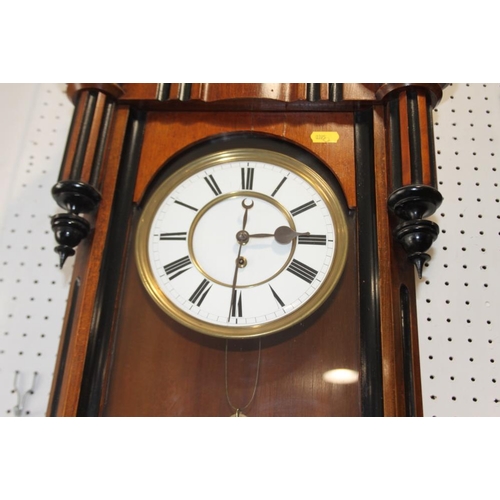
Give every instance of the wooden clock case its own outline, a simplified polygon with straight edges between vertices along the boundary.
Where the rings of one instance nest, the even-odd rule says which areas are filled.
[[[441,96],[443,84],[70,84],[67,91],[76,108],[58,183],[54,186],[53,197],[68,212],[54,216],[52,224],[62,265],[77,249],[73,278],[48,411],[50,416],[228,416],[233,412],[229,401],[239,408],[252,401],[245,413],[249,416],[418,416],[422,414],[414,285],[414,263],[420,275],[429,255],[425,253],[438,234],[438,227],[426,219],[442,202],[436,186],[431,110]],[[348,230],[348,258],[339,284],[318,311],[290,329],[256,339],[223,339],[190,331],[163,313],[148,295],[139,278],[134,253],[134,236],[143,206],[162,178],[203,154],[236,147],[257,147],[293,155],[323,174],[342,203]],[[347,384],[327,382],[324,373],[345,367],[357,374],[357,380]]]

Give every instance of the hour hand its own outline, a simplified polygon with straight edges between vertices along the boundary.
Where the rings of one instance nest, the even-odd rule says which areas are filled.
[[[263,233],[251,234],[247,236],[250,238],[255,238],[274,237],[277,242],[281,244],[287,244],[291,242],[295,237],[303,235],[309,235],[309,232],[304,232],[300,233],[293,230],[287,226],[281,226],[276,229],[274,233]]]

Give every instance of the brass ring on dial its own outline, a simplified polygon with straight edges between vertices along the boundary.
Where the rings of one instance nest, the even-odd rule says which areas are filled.
[[[243,197],[249,198],[250,197],[261,199],[275,206],[285,217],[292,230],[296,229],[295,223],[289,211],[273,198],[258,192],[239,191],[224,194],[219,196],[207,204],[201,209],[197,213],[192,223],[188,236],[188,249],[191,260],[201,274],[211,281],[222,286],[232,288],[232,283],[224,283],[214,278],[207,273],[199,263],[196,257],[193,246],[193,238],[196,227],[201,219],[213,206],[230,198]],[[285,262],[277,272],[264,280],[247,285],[237,285],[236,288],[247,288],[260,285],[272,280],[286,268],[292,259],[296,246],[296,240],[294,239],[288,256]],[[250,207],[254,206],[252,201]]]
[[[347,258],[348,240],[347,225],[342,204],[326,180],[308,165],[292,157],[276,152],[262,149],[246,148],[239,148],[206,155],[177,170],[160,185],[146,204],[138,224],[135,241],[135,250],[137,265],[141,280],[147,291],[159,307],[176,321],[193,330],[212,336],[226,338],[248,338],[266,335],[288,328],[302,321],[318,309],[330,295],[341,277]],[[334,228],[335,241],[334,254],[326,276],[312,295],[299,307],[274,320],[255,324],[241,325],[213,323],[192,315],[172,302],[161,289],[152,270],[148,255],[148,238],[155,215],[163,201],[181,184],[189,178],[212,167],[239,161],[260,162],[281,167],[290,171],[314,188],[324,203],[330,215]],[[257,196],[253,191],[251,196]],[[250,192],[246,191],[247,197]]]

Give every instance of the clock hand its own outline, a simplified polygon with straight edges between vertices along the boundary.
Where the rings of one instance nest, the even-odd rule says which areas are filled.
[[[247,238],[255,238],[274,237],[277,242],[281,244],[287,244],[291,242],[295,237],[302,235],[309,235],[309,232],[304,232],[300,233],[293,230],[287,226],[279,226],[273,234],[265,233],[249,234]]]
[[[244,241],[240,238],[242,233],[248,234],[245,230],[248,218],[248,210],[253,207],[254,203],[252,199],[247,205],[246,198],[242,201],[242,205],[245,210],[243,218],[243,226],[241,231],[236,234],[236,239],[240,245],[237,257],[235,262],[236,262],[232,285],[231,300],[229,312],[228,317],[228,323],[230,320],[231,314],[236,307],[236,288],[238,272],[239,268],[244,264],[241,255],[242,246],[249,240]]]
[[[246,198],[242,201],[242,205],[245,210],[244,216],[243,219],[243,225],[242,229],[244,232],[247,222],[248,210],[254,206],[254,202],[251,199],[249,204],[244,203],[246,202]]]

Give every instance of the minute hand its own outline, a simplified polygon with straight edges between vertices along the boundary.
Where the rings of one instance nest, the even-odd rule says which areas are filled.
[[[293,230],[287,226],[281,226],[276,229],[274,233],[263,233],[251,234],[247,237],[251,238],[255,238],[274,237],[277,242],[281,244],[287,244],[291,242],[295,237],[303,235],[309,235],[309,232],[304,232],[300,233]]]

